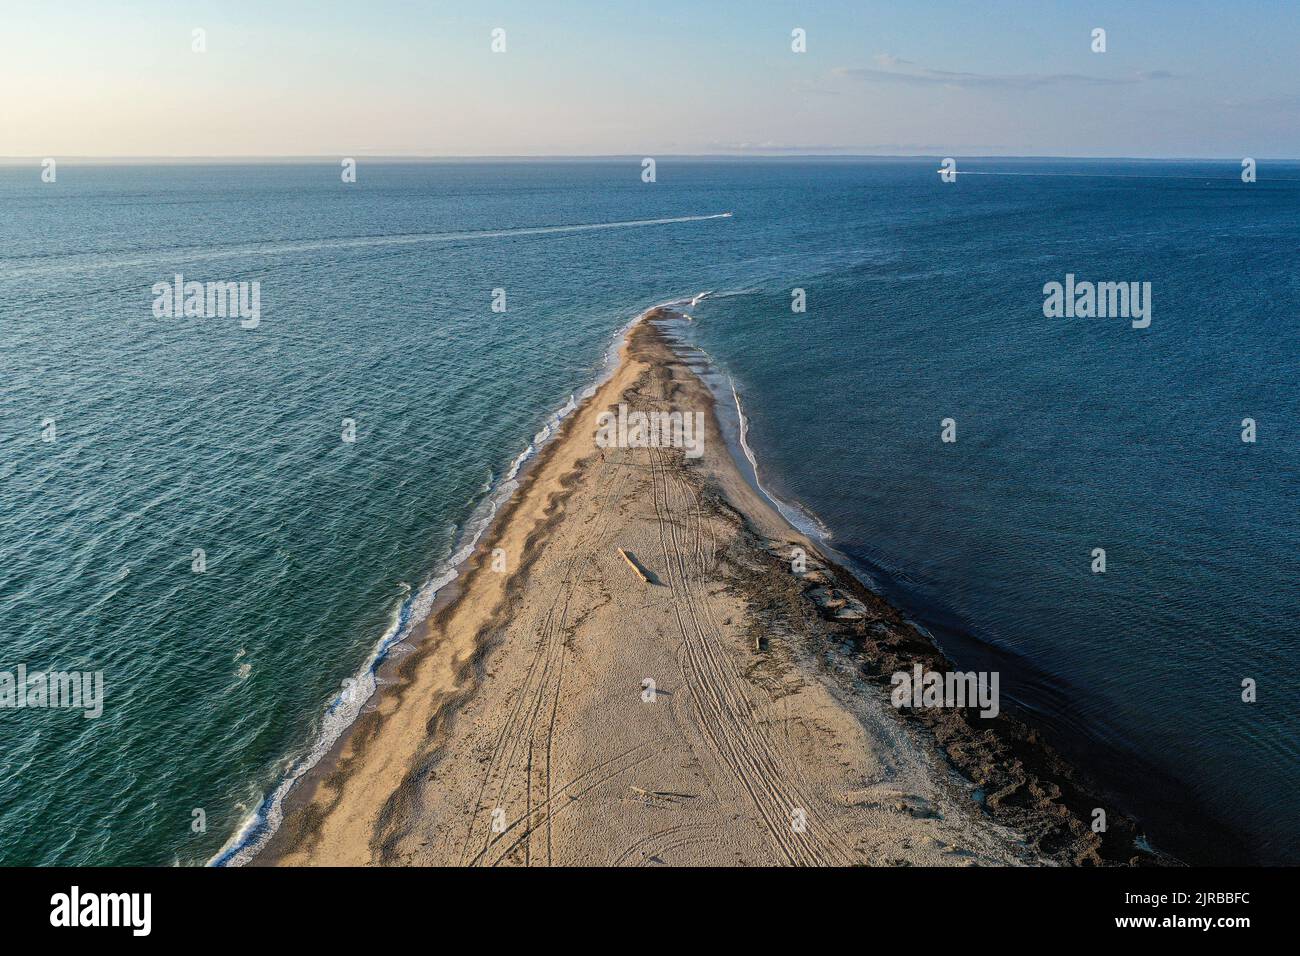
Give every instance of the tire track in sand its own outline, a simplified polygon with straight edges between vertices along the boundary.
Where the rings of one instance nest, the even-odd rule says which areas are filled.
[[[701,730],[750,798],[782,855],[791,865],[828,865],[829,855],[849,859],[841,847],[821,845],[820,834],[830,832],[821,826],[812,828],[820,833],[796,832],[789,816],[796,807],[811,815],[813,802],[806,798],[778,757],[772,741],[756,722],[744,679],[739,675],[726,649],[720,645],[716,623],[699,619],[698,608],[706,604],[701,593],[707,582],[716,547],[716,537],[710,528],[707,549],[697,490],[679,474],[677,467],[666,462],[663,450],[650,449],[654,486],[654,501],[670,585],[674,593],[674,615],[682,636],[691,687]],[[673,497],[683,504],[674,508]]]
[[[551,716],[548,724],[545,749],[546,760],[542,789],[546,795],[539,807],[549,804],[551,797],[551,768],[553,760],[553,744],[564,658],[563,635],[575,589],[575,573],[594,556],[589,542],[603,534],[607,509],[599,509],[595,528],[585,526],[567,550],[564,574],[552,595],[525,678],[516,694],[512,708],[498,735],[468,821],[459,861],[463,866],[469,860],[480,813],[485,809],[489,812],[508,805],[507,790],[512,786],[511,773],[524,741],[528,740],[523,787],[526,817],[533,812],[532,785],[537,717],[547,702],[551,702]],[[493,834],[490,825],[484,827],[482,844],[473,859],[480,859],[500,834]],[[616,468],[610,494],[615,497],[626,479],[621,470]],[[496,780],[496,798],[490,807],[485,806],[484,799]],[[552,671],[558,659],[558,675],[554,690],[550,691]],[[547,857],[549,863],[554,840],[547,831]],[[531,863],[531,839],[525,847],[525,864]],[[604,462],[600,467],[601,479],[610,466]],[[556,626],[557,609],[560,617],[558,630]]]

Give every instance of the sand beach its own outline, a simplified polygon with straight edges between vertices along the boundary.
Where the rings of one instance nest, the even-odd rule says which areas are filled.
[[[455,588],[381,673],[381,688],[355,725],[287,798],[283,823],[254,861],[257,865],[562,866],[1126,864],[1155,861],[1135,847],[1135,825],[1111,807],[1105,833],[1092,832],[1092,808],[1103,806],[1032,730],[1004,711],[991,719],[970,708],[897,708],[890,702],[890,674],[915,668],[952,669],[928,639],[788,523],[744,475],[720,431],[713,395],[661,331],[681,317],[661,307],[630,329],[614,374],[566,420],[481,541]],[[626,434],[627,410],[702,417],[703,433],[642,448]]]

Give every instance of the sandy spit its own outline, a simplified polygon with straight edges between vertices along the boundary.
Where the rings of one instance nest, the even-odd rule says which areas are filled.
[[[744,479],[720,434],[709,390],[674,353],[655,325],[675,317],[661,309],[631,329],[615,374],[566,421],[479,544],[452,599],[443,603],[381,674],[383,686],[357,723],[289,795],[281,827],[254,861],[257,865],[961,865],[1153,862],[1134,847],[1134,823],[1113,810],[1103,835],[1090,830],[1092,807],[1103,806],[1033,731],[1006,714],[989,721],[967,710],[896,710],[889,702],[888,675],[918,663],[931,670],[950,667],[929,641],[790,526]],[[632,410],[704,413],[703,455],[692,459],[680,448],[603,448],[596,445],[597,416],[624,403]],[[795,548],[806,554],[806,571],[792,569]]]

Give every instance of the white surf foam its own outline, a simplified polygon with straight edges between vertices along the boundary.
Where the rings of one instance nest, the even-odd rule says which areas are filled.
[[[485,496],[474,509],[452,552],[418,590],[397,604],[388,627],[350,683],[327,706],[318,735],[305,754],[288,762],[288,767],[269,794],[264,796],[218,853],[207,862],[211,866],[240,866],[250,861],[268,842],[283,821],[283,801],[296,783],[322,759],[357,718],[376,690],[378,669],[393,648],[407,639],[415,626],[428,617],[439,591],[458,578],[460,566],[470,557],[498,511],[518,487],[518,473],[558,431],[561,423],[614,374],[623,343],[631,329],[654,308],[671,306],[687,300],[677,300],[653,306],[636,315],[618,331],[606,353],[597,379],[550,414],[530,444],[513,460],[499,483],[493,486],[490,473]]]

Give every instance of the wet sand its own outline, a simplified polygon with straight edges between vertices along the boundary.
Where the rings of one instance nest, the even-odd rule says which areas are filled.
[[[889,675],[918,663],[929,670],[951,669],[928,640],[790,526],[744,478],[722,438],[708,388],[678,358],[654,324],[674,317],[659,309],[631,330],[614,375],[564,423],[480,543],[455,590],[420,627],[406,651],[381,671],[382,686],[357,723],[289,795],[282,825],[254,862],[261,865],[980,865],[1155,862],[1134,847],[1134,823],[1110,807],[1106,833],[1091,832],[1092,808],[1105,807],[1030,729],[1008,714],[985,720],[973,709],[895,709],[889,701]],[[597,416],[622,404],[632,409],[704,413],[703,455],[694,459],[679,448],[597,447]],[[791,562],[797,548],[807,557],[802,571]]]

